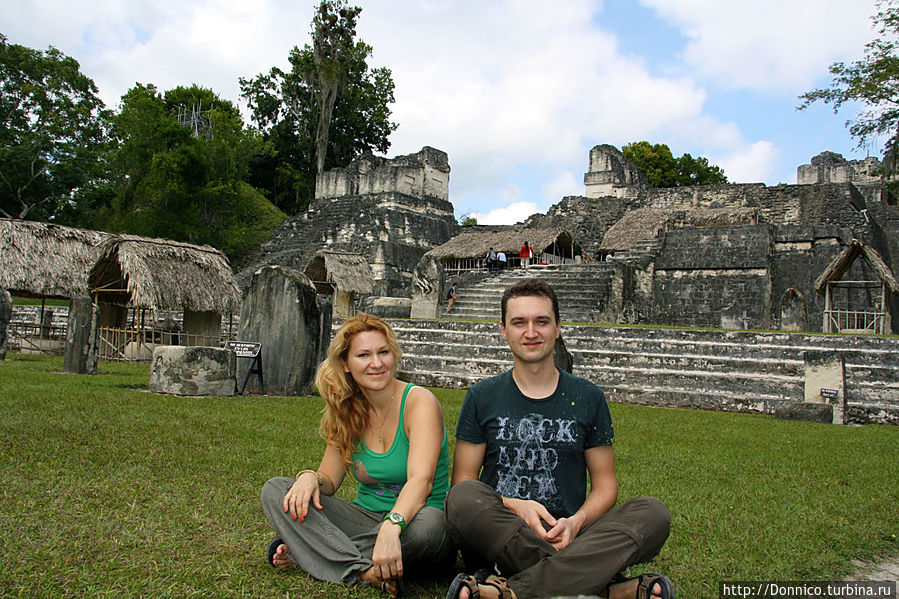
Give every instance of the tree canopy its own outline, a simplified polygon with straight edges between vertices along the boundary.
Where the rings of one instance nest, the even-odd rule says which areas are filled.
[[[257,134],[245,128],[237,108],[210,90],[196,86],[175,88],[161,95],[153,85],[137,84],[122,97],[121,109],[114,117],[111,131],[117,146],[108,159],[114,196],[108,209],[99,213],[97,218],[100,228],[216,246],[233,258],[239,257],[260,241],[286,217],[246,182],[251,158],[259,152],[262,143]]]
[[[645,175],[650,186],[659,188],[698,185],[722,184],[728,182],[724,172],[720,167],[711,164],[706,157],[693,158],[688,152],[676,159],[667,144],[650,144],[647,140],[624,145],[622,151],[626,158],[633,163]]]
[[[800,96],[802,104],[797,108],[801,110],[818,101],[832,105],[836,114],[845,103],[858,102],[863,107],[853,120],[847,121],[850,133],[857,140],[860,147],[872,142],[876,138],[886,138],[884,145],[884,156],[890,170],[894,169],[899,145],[899,46],[899,8],[894,0],[881,0],[877,2],[878,11],[872,18],[880,37],[866,44],[863,58],[852,63],[836,62],[830,65],[829,70],[834,77],[830,87],[813,90]]]
[[[362,9],[347,6],[345,0],[322,0],[312,21],[311,44],[293,48],[289,54],[290,70],[285,72],[276,67],[251,79],[240,78],[242,97],[248,101],[253,121],[267,142],[266,150],[251,163],[250,182],[267,192],[269,199],[287,213],[295,213],[306,208],[314,193],[316,174],[324,169],[345,166],[354,158],[365,152],[375,151],[386,152],[389,147],[389,134],[397,128],[390,120],[390,105],[394,100],[394,82],[388,68],[370,68],[367,62],[372,52],[371,46],[356,38],[356,21]]]
[[[9,43],[6,36],[0,34],[0,169],[0,215],[8,217],[44,219],[53,217],[76,190],[94,177],[98,157],[106,143],[104,105],[97,95],[97,89],[93,81],[81,72],[79,62],[52,47],[41,51]]]

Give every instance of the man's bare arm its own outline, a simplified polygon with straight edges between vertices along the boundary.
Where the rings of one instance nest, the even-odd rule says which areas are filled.
[[[452,485],[465,480],[478,480],[486,451],[486,444],[477,444],[461,440],[457,440],[454,454],[454,458],[452,480]]]

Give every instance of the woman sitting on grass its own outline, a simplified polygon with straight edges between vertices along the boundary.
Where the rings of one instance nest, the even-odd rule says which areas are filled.
[[[393,597],[402,593],[402,576],[417,567],[452,563],[456,551],[446,534],[442,507],[449,487],[447,438],[441,407],[431,392],[396,379],[396,372],[401,353],[394,331],[382,319],[362,313],[342,323],[316,375],[315,384],[326,403],[319,431],[327,445],[317,470],[302,470],[295,479],[274,477],[262,489],[263,510],[280,537],[269,544],[268,561],[279,569],[295,563],[313,577],[352,586],[363,582],[379,586]],[[358,494],[352,504],[333,497],[348,471],[359,481]]]

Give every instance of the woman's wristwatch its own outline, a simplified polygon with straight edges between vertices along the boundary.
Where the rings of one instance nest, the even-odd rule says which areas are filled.
[[[386,514],[383,521],[388,521],[399,526],[401,530],[400,533],[402,535],[406,528],[407,524],[403,515],[398,512],[391,512]]]

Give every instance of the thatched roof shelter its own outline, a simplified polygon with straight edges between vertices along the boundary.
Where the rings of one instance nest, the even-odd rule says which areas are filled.
[[[88,283],[92,293],[97,294],[104,302],[118,305],[160,310],[229,313],[239,311],[241,294],[234,281],[234,276],[226,258],[219,250],[208,246],[201,246],[161,239],[155,239],[126,235],[117,235],[111,237],[103,246],[100,257],[90,271]]]
[[[27,297],[67,299],[88,294],[88,273],[100,254],[102,243],[109,238],[109,234],[95,231],[62,226],[50,223],[0,218],[0,286],[14,295]]]
[[[473,258],[483,258],[491,247],[497,252],[503,251],[510,256],[518,256],[521,247],[526,240],[536,253],[542,252],[554,244],[561,248],[572,248],[574,241],[573,235],[561,228],[490,227],[474,226],[467,227],[458,235],[441,245],[430,250],[427,254],[442,260]]]
[[[325,250],[319,250],[305,267],[304,274],[312,280],[319,293],[330,294],[332,289],[319,288],[324,283],[332,283],[338,290],[360,294],[371,294],[374,287],[374,280],[370,266],[365,258],[358,254]]]
[[[640,240],[656,238],[665,231],[686,226],[704,227],[709,226],[731,226],[756,223],[758,210],[754,208],[698,208],[689,210],[658,208],[641,208],[629,212],[608,229],[600,245],[602,249],[621,251],[630,249]]]
[[[857,239],[853,239],[834,259],[815,282],[815,289],[817,293],[825,295],[828,282],[839,281],[848,270],[857,257],[861,255],[893,294],[899,293],[899,284],[891,271],[876,250]]]

